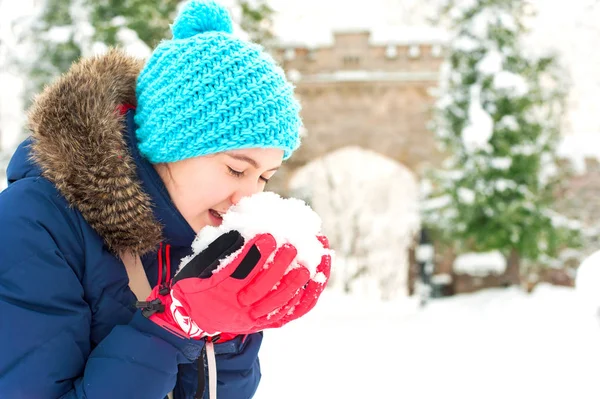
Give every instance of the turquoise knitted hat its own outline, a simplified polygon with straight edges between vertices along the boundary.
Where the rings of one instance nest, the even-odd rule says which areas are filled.
[[[277,148],[283,151],[286,160],[299,145],[300,107],[294,96],[293,87],[286,79],[283,71],[261,47],[232,36],[232,22],[228,10],[211,0],[193,0],[185,5],[172,26],[173,39],[161,42],[153,52],[140,74],[137,83],[136,134],[140,152],[152,163],[173,162],[193,157],[244,148]]]

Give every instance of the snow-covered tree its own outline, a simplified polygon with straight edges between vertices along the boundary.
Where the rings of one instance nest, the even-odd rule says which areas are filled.
[[[27,42],[31,50],[26,59],[16,60],[28,70],[28,79],[26,89],[26,97],[29,98],[43,87],[43,85],[56,76],[68,69],[72,62],[82,55],[83,41],[88,41],[90,34],[88,25],[85,30],[81,29],[81,21],[76,21],[74,17],[75,8],[72,0],[47,0],[37,17],[33,22]]]
[[[295,173],[290,182],[291,195],[306,200],[322,218],[324,231],[336,253],[336,266],[332,273],[330,285],[348,292],[359,292],[388,299],[397,296],[406,295],[409,263],[408,252],[415,242],[415,236],[420,227],[417,181],[413,173],[405,167],[393,160],[371,151],[355,147],[347,147],[310,162]]]
[[[90,13],[90,22],[95,28],[95,39],[108,45],[120,44],[123,40],[119,36],[123,26],[133,30],[137,35],[149,48],[154,48],[161,40],[170,36],[170,25],[177,11],[180,0],[165,0],[158,2],[151,2],[147,0],[95,0],[89,1]]]
[[[533,58],[524,53],[521,40],[525,31],[522,20],[527,4],[525,0],[467,0],[450,2],[445,9],[453,33],[446,65],[442,73],[441,92],[436,111],[435,132],[442,149],[449,155],[442,170],[436,171],[434,202],[440,205],[426,211],[428,224],[437,230],[443,240],[459,252],[500,250],[507,258],[507,282],[518,284],[522,260],[538,262],[546,257],[553,257],[560,249],[577,241],[577,232],[567,226],[557,226],[558,217],[552,210],[554,195],[561,180],[561,172],[557,166],[556,148],[560,135],[559,129],[563,106],[564,88],[558,76],[558,69],[552,56]]]
[[[240,25],[241,29],[248,34],[250,40],[254,42],[268,47],[272,42],[275,39],[273,31],[273,19],[274,11],[272,7],[268,4],[267,0],[237,0],[241,12]]]
[[[41,89],[43,85],[68,69],[73,62],[80,57],[104,52],[108,46],[119,46],[139,57],[146,57],[160,41],[171,37],[170,26],[179,8],[184,2],[177,0],[167,0],[159,2],[142,0],[45,0],[28,34],[31,51],[25,60],[16,60],[28,70],[30,77],[25,97],[29,98]],[[273,11],[264,0],[228,0],[223,3],[231,9],[234,18],[234,23],[241,27],[243,34],[259,43],[265,42],[272,38],[271,21]]]
[[[166,37],[170,23],[176,11],[177,1],[166,1],[159,4],[143,0],[114,1],[110,0],[95,1],[85,0],[45,0],[29,23],[30,29],[22,39],[22,46],[26,46],[31,50],[24,56],[13,61],[29,74],[24,96],[29,100],[47,83],[68,69],[72,63],[80,57],[104,52],[110,46],[120,46],[136,56],[143,57],[149,55],[151,46]]]

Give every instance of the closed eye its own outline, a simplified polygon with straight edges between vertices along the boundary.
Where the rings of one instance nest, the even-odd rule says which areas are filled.
[[[244,176],[245,174],[246,173],[242,171],[238,171],[228,166],[228,173],[237,178],[240,178]],[[262,180],[266,185],[269,181],[269,179],[262,176],[260,176],[260,180]]]
[[[231,175],[235,177],[242,177],[244,176],[244,172],[242,172],[235,170],[228,166],[228,170]]]

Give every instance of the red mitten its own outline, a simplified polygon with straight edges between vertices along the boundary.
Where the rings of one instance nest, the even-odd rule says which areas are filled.
[[[174,278],[169,292],[162,295],[157,287],[142,306],[145,314],[153,321],[176,334],[197,339],[226,332],[232,335],[261,331],[260,322],[266,319],[268,314],[286,306],[309,281],[309,271],[305,268],[296,268],[284,274],[296,256],[296,250],[291,244],[285,244],[278,248],[275,239],[269,234],[261,234],[246,243],[238,231],[231,231],[221,236],[200,253],[192,258]],[[277,290],[272,290],[277,283]]]
[[[328,253],[322,256],[321,262],[317,267],[315,279],[310,279],[285,306],[272,313],[258,321],[262,329],[274,328],[278,328],[290,322],[303,316],[314,308],[321,294],[324,290],[329,280],[331,269],[331,255]],[[324,236],[317,237],[325,249],[330,250],[328,239]]]

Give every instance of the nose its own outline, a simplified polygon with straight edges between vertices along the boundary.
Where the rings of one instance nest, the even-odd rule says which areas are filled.
[[[230,200],[232,205],[236,205],[242,198],[250,196],[259,192],[262,189],[257,185],[245,184],[237,188],[232,195]]]

